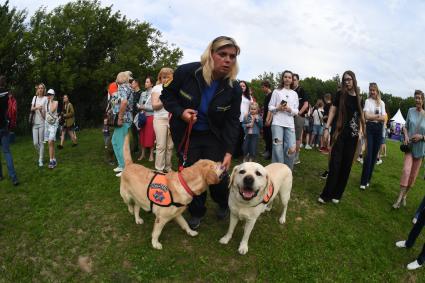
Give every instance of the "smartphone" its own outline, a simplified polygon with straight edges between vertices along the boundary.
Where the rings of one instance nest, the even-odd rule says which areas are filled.
[[[379,108],[375,108],[375,113],[376,115],[379,114],[380,110],[379,112]]]

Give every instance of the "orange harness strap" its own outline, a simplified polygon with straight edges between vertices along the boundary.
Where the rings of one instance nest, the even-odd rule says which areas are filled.
[[[264,197],[262,203],[267,204],[270,200],[273,195],[274,191],[274,187],[272,182],[271,181],[267,190],[267,192]]]
[[[261,204],[267,204],[270,200],[272,197],[274,193],[274,187],[272,182],[270,182],[269,187],[268,185],[267,191],[263,198],[263,200],[257,204],[251,207],[255,207]]]

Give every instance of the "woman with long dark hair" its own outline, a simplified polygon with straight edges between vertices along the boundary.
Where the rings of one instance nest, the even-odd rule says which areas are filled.
[[[327,122],[324,130],[325,140],[329,134],[329,129],[332,125],[332,147],[331,156],[329,164],[329,172],[325,186],[318,200],[321,204],[332,200],[333,203],[339,203],[344,191],[350,174],[359,136],[365,127],[360,93],[358,88],[355,74],[351,71],[347,71],[343,73],[341,90],[337,92],[332,104]]]
[[[239,84],[242,90],[242,98],[240,108],[240,114],[241,112],[239,119],[240,123],[239,134],[239,138],[234,153],[234,157],[238,157],[242,155],[243,155],[243,148],[245,133],[244,135],[243,123],[244,117],[249,113],[249,109],[250,105],[253,101],[252,97],[250,93],[250,89],[248,84],[246,81],[240,80]]]

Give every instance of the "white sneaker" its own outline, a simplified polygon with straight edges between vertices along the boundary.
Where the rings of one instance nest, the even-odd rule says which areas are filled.
[[[404,240],[402,241],[398,241],[395,243],[396,247],[401,248],[406,248],[406,241]]]
[[[318,202],[322,204],[326,204],[326,203],[320,196],[317,200]]]
[[[117,177],[121,177],[122,173],[123,172],[118,172],[120,173],[116,174]]]
[[[368,189],[370,185],[370,183],[367,183],[366,186]]]
[[[412,220],[412,223],[415,224],[416,224],[417,220],[417,218],[415,216]]]
[[[360,185],[360,189],[362,190],[366,190],[366,186],[362,185]]]
[[[313,148],[311,146],[307,144],[305,147],[305,149],[310,150]]]
[[[412,262],[407,265],[407,269],[410,270],[414,270],[419,268],[423,266],[419,264],[417,260],[416,260]]]
[[[377,160],[376,165],[379,165],[383,163],[382,159],[378,159],[380,160]]]
[[[363,158],[358,157],[357,160],[359,163],[363,164]]]
[[[300,148],[304,148],[304,144],[300,144]]]
[[[319,144],[316,144],[315,147],[318,148],[319,148]]]
[[[332,202],[335,204],[337,204],[341,201],[337,199],[336,199],[332,199]]]
[[[115,172],[122,172],[123,170],[123,168],[119,167],[117,167],[112,170]]]
[[[38,166],[41,167],[43,167],[43,160],[39,160],[38,162]]]

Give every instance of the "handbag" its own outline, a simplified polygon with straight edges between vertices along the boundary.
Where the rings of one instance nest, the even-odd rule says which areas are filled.
[[[53,125],[56,123],[57,119],[57,117],[56,117],[50,112],[49,105],[50,102],[48,102],[47,109],[48,110],[46,114],[46,120],[48,124]]]
[[[401,144],[400,145],[400,150],[405,153],[410,153],[412,151],[412,147],[413,147],[412,143],[405,144],[403,143]]]
[[[139,112],[138,115],[138,128],[143,128],[146,123],[147,119],[145,112]]]
[[[35,115],[35,111],[30,111],[30,113],[29,117],[28,122],[31,128],[33,127],[34,123]],[[37,96],[34,96],[34,100],[33,107],[35,107],[37,98]]]
[[[112,105],[111,101],[109,101],[107,106],[106,113],[107,125],[113,127],[119,126],[118,125],[118,114],[114,114],[113,112]]]

